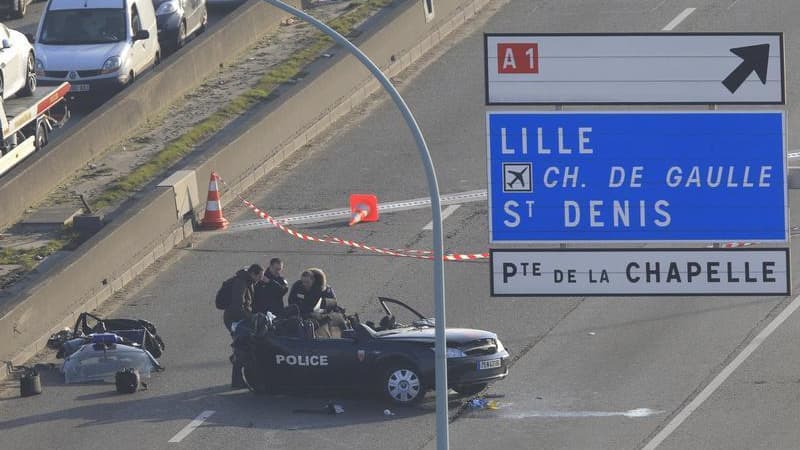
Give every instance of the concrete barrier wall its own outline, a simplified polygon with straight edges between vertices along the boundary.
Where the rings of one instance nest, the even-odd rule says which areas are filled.
[[[0,359],[20,364],[42,349],[50,333],[64,326],[71,326],[79,313],[96,307],[192,232],[190,223],[182,223],[179,218],[190,189],[182,185],[175,189],[169,186],[159,187],[136,202],[132,208],[83,245],[50,273],[42,283],[20,296],[16,304],[0,321]],[[196,183],[204,188],[212,169],[219,171],[228,181],[230,189],[223,198],[223,202],[231,200],[233,194],[248,187],[365,99],[379,87],[350,56],[339,60],[261,119],[255,120],[251,127],[196,168]],[[421,6],[417,0],[405,0],[390,17],[392,21],[366,37],[359,45],[391,75],[399,72],[415,61],[448,33],[466,21],[490,0],[437,0],[437,20],[425,25]],[[396,58],[394,64],[389,62],[393,54]],[[193,180],[186,172],[182,178]]]
[[[175,213],[175,196],[172,188],[159,188],[142,198],[138,205],[86,242],[64,262],[53,269],[36,285],[20,295],[25,299],[18,303],[0,319],[0,360],[10,360],[16,351],[38,341],[37,350],[42,348],[46,332],[62,325],[67,316],[74,323],[74,315],[81,312],[88,298],[105,299],[132,279],[135,265],[148,265],[155,261],[155,255],[145,257],[152,252],[155,243],[173,234],[180,227]],[[172,248],[162,246],[161,256]]]
[[[218,24],[190,43],[178,53],[166,59],[157,69],[146,75],[127,89],[86,117],[77,125],[52,141],[46,152],[34,155],[0,179],[0,229],[14,223],[27,208],[40,201],[61,182],[117,142],[129,135],[139,126],[195,87],[242,51],[277,27],[286,14],[260,0],[251,0],[232,12]],[[292,4],[299,5],[301,0],[290,0]]]

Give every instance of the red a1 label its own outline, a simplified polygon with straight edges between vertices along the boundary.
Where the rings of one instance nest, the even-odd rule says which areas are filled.
[[[538,43],[498,43],[497,53],[498,69],[498,74],[534,74],[539,73]]]

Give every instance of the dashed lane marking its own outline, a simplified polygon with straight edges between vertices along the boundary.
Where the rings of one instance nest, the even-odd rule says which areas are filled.
[[[444,220],[455,212],[461,205],[455,204],[453,205],[449,205],[446,209],[442,211],[441,219],[444,223]],[[423,227],[423,230],[433,230],[433,221],[431,221]]]
[[[662,29],[662,31],[672,31],[683,21],[697,9],[695,8],[686,8]]]
[[[181,430],[167,442],[172,443],[179,443],[185,438],[193,431],[200,426],[216,412],[213,410],[206,410],[201,413],[185,427]]]

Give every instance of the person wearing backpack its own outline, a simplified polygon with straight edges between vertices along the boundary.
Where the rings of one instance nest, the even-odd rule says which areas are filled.
[[[251,319],[253,313],[254,285],[263,277],[264,269],[258,264],[253,264],[246,270],[239,270],[234,277],[226,281],[217,296],[217,307],[221,306],[220,297],[223,301],[227,289],[228,299],[223,316],[224,323],[228,332],[232,333],[232,325],[237,322]],[[231,360],[233,364],[231,382],[232,389],[240,389],[246,387],[242,375],[242,366],[234,356]]]
[[[228,296],[229,295],[228,301],[224,308],[223,320],[228,331],[231,332],[231,326],[236,322],[243,320],[250,319],[253,313],[253,304],[255,284],[263,277],[264,269],[258,264],[253,264],[246,270],[239,270],[233,278],[228,280],[223,285],[223,289],[227,283],[229,286]]]

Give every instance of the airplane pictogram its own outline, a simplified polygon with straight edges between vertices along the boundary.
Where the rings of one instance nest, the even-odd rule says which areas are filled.
[[[532,168],[532,163],[503,163],[503,175],[504,179],[503,192],[532,192],[532,178],[531,174]]]

